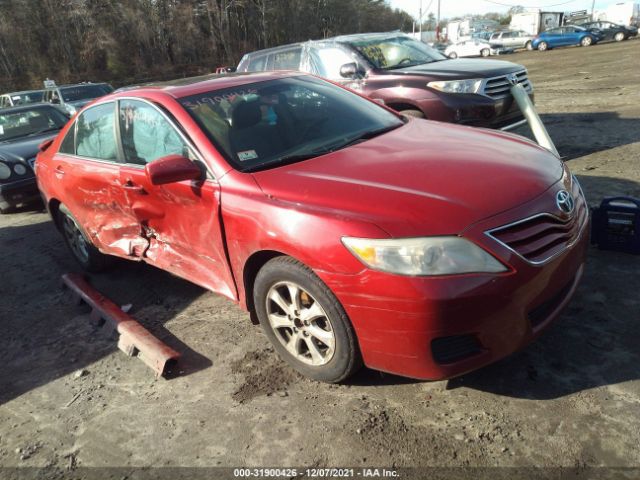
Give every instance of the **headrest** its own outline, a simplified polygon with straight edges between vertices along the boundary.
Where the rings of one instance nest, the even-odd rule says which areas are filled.
[[[46,128],[49,126],[49,121],[47,117],[43,115],[36,115],[38,116],[30,117],[29,119],[29,123],[30,127],[39,129]]]
[[[235,106],[232,115],[233,129],[242,129],[254,126],[262,120],[262,114],[259,101],[257,100],[243,101]]]

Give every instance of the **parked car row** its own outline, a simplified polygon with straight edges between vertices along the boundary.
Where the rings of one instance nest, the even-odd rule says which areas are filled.
[[[58,86],[48,80],[46,89],[8,93],[0,96],[0,213],[6,213],[20,205],[31,203],[40,199],[37,188],[34,172],[34,164],[39,144],[44,141],[52,139],[78,109],[89,102],[114,90],[107,83],[86,83]]]
[[[57,102],[0,110],[5,139],[31,138],[40,148],[34,165],[30,152],[17,150],[0,164],[0,181],[35,175],[39,192],[72,257],[87,271],[108,269],[114,257],[145,262],[225,296],[249,311],[253,320],[260,323],[279,355],[300,373],[319,381],[341,382],[363,366],[422,379],[450,378],[493,362],[528,344],[550,325],[571,298],[584,270],[589,228],[588,207],[577,180],[557,156],[525,138],[498,131],[523,121],[509,90],[518,83],[534,95],[525,67],[504,61],[450,59],[425,45],[399,33],[350,35],[245,54],[237,70],[210,78],[127,88],[102,96],[67,119],[60,106],[77,100],[59,87]],[[469,128],[464,125],[491,126],[494,130]]]

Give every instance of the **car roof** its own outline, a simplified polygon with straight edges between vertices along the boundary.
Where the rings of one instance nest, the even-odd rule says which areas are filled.
[[[211,74],[194,77],[185,78],[164,82],[159,82],[122,88],[108,96],[120,97],[125,96],[134,92],[138,95],[142,95],[146,92],[156,92],[161,91],[175,98],[180,98],[210,91],[218,90],[283,78],[308,75],[300,72],[288,71],[269,71],[265,72],[238,73],[218,74]]]
[[[18,112],[31,110],[38,109],[57,109],[56,107],[48,103],[32,103],[30,104],[26,104],[4,108],[0,110],[0,114],[14,113],[18,113]]]
[[[27,90],[21,91],[9,92],[1,94],[2,95],[18,95],[32,93],[40,92],[44,92],[44,89],[35,89],[33,90]]]
[[[104,85],[108,85],[108,83],[106,82],[80,82],[82,83],[69,84],[55,85],[57,86],[46,88],[49,89],[62,88],[73,87],[83,86]]]
[[[328,38],[321,41],[331,41],[347,43],[352,41],[369,40],[373,40],[386,38],[393,37],[404,36],[402,37],[413,38],[408,35],[398,30],[399,31],[364,33],[343,35],[339,36],[333,37]]]

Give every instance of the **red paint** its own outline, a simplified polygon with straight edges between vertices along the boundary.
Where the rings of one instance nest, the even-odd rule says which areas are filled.
[[[102,98],[141,97],[162,106],[183,127],[215,178],[154,185],[145,169],[138,166],[105,163],[57,154],[65,128],[49,149],[39,155],[37,165],[38,184],[47,201],[58,200],[68,207],[97,247],[103,252],[153,264],[248,306],[243,279],[248,258],[265,250],[292,256],[313,269],[342,303],[355,329],[366,365],[374,368],[427,380],[455,376],[506,356],[534,339],[557,315],[570,298],[581,275],[587,247],[588,219],[582,224],[572,246],[542,266],[530,264],[484,232],[545,212],[566,219],[555,204],[556,192],[571,188],[579,206],[585,202],[562,163],[542,148],[521,137],[493,131],[418,120],[363,143],[310,160],[251,174],[234,171],[175,99],[193,94],[292,74],[270,73],[238,77],[232,76],[183,86],[132,90]],[[461,235],[484,248],[510,268],[502,274],[470,274],[442,277],[408,277],[369,270],[340,243],[343,236],[378,238],[429,236],[434,235]],[[474,334],[482,346],[482,354],[445,366],[434,361],[429,344],[437,337]],[[552,301],[552,306],[534,328],[527,317],[533,310]]]

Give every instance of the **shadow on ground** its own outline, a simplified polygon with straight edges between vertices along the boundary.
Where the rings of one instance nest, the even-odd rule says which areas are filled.
[[[590,154],[634,143],[640,142],[640,118],[621,118],[617,112],[590,112],[586,113],[564,113],[542,114],[541,118],[562,158],[567,161]],[[535,139],[528,126],[518,127],[514,132],[532,139]]]
[[[64,273],[79,270],[64,247],[62,239],[46,215],[24,210],[25,215],[37,216],[42,222],[16,226],[7,226],[0,229],[0,249],[3,253],[1,289],[4,299],[0,304],[0,358],[3,368],[0,372],[0,404],[4,403],[56,379],[87,367],[117,350],[116,341],[90,321],[86,308],[75,306],[68,292],[62,291],[60,277]],[[184,376],[211,366],[211,361],[186,345],[168,331],[164,325],[204,293],[203,289],[160,270],[140,263],[117,261],[112,270],[105,274],[88,277],[96,288],[118,304],[133,303],[131,314],[135,319],[138,309],[154,305],[152,318],[139,318],[141,324],[183,356],[171,375]]]

